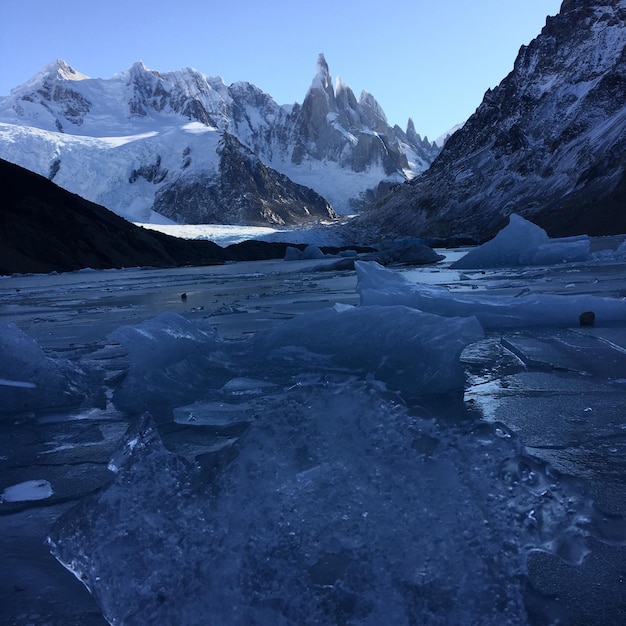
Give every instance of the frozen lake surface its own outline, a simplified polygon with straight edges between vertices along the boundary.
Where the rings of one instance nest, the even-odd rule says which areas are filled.
[[[462,251],[442,251],[448,258],[436,266],[388,270],[366,263],[356,272],[316,271],[333,260],[260,262],[171,270],[132,269],[0,278],[0,336],[4,354],[0,372],[0,538],[2,545],[0,615],[6,624],[381,624],[614,624],[626,622],[626,328],[626,262],[612,258],[560,265],[477,270],[449,269]],[[592,307],[596,324],[580,326],[577,318]]]

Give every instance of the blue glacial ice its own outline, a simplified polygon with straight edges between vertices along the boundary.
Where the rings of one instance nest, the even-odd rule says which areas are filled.
[[[587,553],[586,537],[597,536],[597,513],[583,486],[527,454],[518,439],[503,425],[454,420],[446,422],[424,416],[414,396],[452,392],[464,384],[458,356],[464,346],[484,336],[476,317],[440,317],[388,301],[383,306],[339,307],[301,315],[258,332],[254,338],[225,341],[199,323],[170,313],[111,334],[129,351],[130,373],[117,398],[132,411],[150,397],[161,399],[159,422],[170,419],[197,440],[210,438],[203,455],[181,455],[166,449],[151,415],[136,418],[108,467],[115,475],[112,484],[83,500],[56,522],[48,538],[53,554],[89,588],[110,624],[397,624],[474,624],[527,624],[524,582],[528,554],[535,550],[550,552],[571,563],[579,563]],[[397,274],[381,275],[388,290],[407,286]],[[365,270],[388,272],[371,263]]]
[[[15,324],[11,322],[0,323],[0,399],[3,414],[12,414],[65,406],[80,401],[84,394],[85,380],[82,372],[63,359],[54,359],[46,355],[37,342],[26,334]]]
[[[450,266],[457,269],[474,269],[540,265],[551,265],[560,263],[585,261],[591,258],[590,239],[586,235],[566,238],[550,239],[545,230],[516,214],[511,214],[507,225],[492,239],[473,249]]]
[[[387,383],[391,388],[413,394],[435,394],[462,389],[464,381],[459,355],[466,345],[483,337],[482,329],[475,318],[449,319],[401,306],[385,307],[340,307],[301,315],[260,332],[252,340],[230,342],[223,340],[213,331],[174,313],[166,313],[137,325],[120,327],[108,337],[122,344],[130,356],[128,376],[112,396],[118,408],[133,412],[165,405],[176,406],[200,400],[209,379],[216,385],[235,384],[232,380],[237,372],[248,370],[255,375],[272,376],[278,381],[287,381],[296,367],[354,372]]]
[[[357,261],[356,266],[361,306],[375,306],[402,305],[440,316],[453,317],[476,317],[484,329],[501,328],[522,328],[543,326],[574,327],[580,325],[580,314],[590,311],[594,312],[596,325],[626,321],[626,298],[599,297],[587,294],[574,294],[570,295],[531,293],[524,295],[495,295],[479,291],[465,292],[452,292],[444,286],[413,283],[402,274],[385,269],[376,263]]]
[[[20,502],[41,500],[46,499],[52,496],[53,492],[52,486],[50,482],[44,479],[30,480],[6,487],[0,495],[0,503],[7,502]]]
[[[259,334],[254,343],[253,355],[281,360],[316,361],[320,367],[332,368],[374,378],[387,384],[388,388],[411,394],[437,394],[463,389],[464,376],[459,357],[465,345],[483,339],[483,331],[474,317],[451,319],[425,313],[403,306],[372,306],[368,307],[340,307],[299,316]]]
[[[508,297],[486,289],[470,291],[415,284],[403,273],[356,261],[361,306],[332,305],[332,289],[315,294],[326,299],[317,311],[300,305],[296,317],[282,322],[251,274],[237,279],[254,298],[237,300],[252,320],[214,328],[222,319],[207,309],[165,314],[109,332],[99,353],[118,355],[100,383],[109,403],[100,410],[128,420],[130,429],[110,461],[111,482],[62,516],[50,531],[51,552],[88,587],[110,624],[469,624],[529,624],[528,558],[535,550],[557,555],[568,563],[579,563],[596,540],[623,544],[623,519],[602,518],[584,486],[529,454],[512,431],[500,423],[478,422],[461,400],[466,379],[458,357],[464,347],[466,375],[470,376],[467,357],[492,359],[491,347],[502,345],[491,328],[530,328],[537,324],[578,326],[579,309],[596,311],[596,331],[620,348],[623,335],[600,325],[626,320],[624,299],[533,294]],[[6,326],[1,337],[15,359],[0,372],[0,400],[28,392],[53,394],[32,405],[34,421],[38,410],[88,396],[98,359],[80,359],[83,375],[65,360],[45,351],[14,326]],[[506,333],[510,343],[528,355],[533,344],[523,334]],[[3,496],[25,496],[28,484]],[[624,385],[618,380],[606,384],[613,393]],[[296,299],[286,280],[284,298]],[[523,388],[515,399],[526,410]],[[179,282],[171,288],[179,307]],[[38,472],[31,477],[43,481],[51,476]],[[216,302],[224,286],[215,281]],[[543,420],[544,405],[532,405]],[[11,488],[29,477],[7,481]],[[34,493],[47,494],[44,482]],[[573,351],[583,345],[576,334]]]
[[[516,438],[499,425],[449,429],[413,414],[395,395],[363,381],[329,382],[323,378],[281,393],[257,398],[257,417],[240,441],[236,458],[209,479],[196,465],[166,450],[149,416],[137,420],[110,466],[117,474],[111,486],[81,502],[54,526],[49,541],[53,554],[89,588],[110,624],[396,624],[472,624],[477,615],[485,625],[526,623],[522,579],[530,550],[548,550],[575,564],[583,558],[594,507],[580,486],[526,455]]]
[[[228,380],[228,375],[224,375],[224,360],[220,352],[221,340],[210,328],[204,328],[175,313],[167,312],[136,325],[122,326],[109,334],[109,339],[120,343],[128,351],[130,368],[121,386],[116,389],[113,398],[117,407],[130,412],[143,412],[146,408],[154,410],[164,404],[177,404],[194,401],[202,391],[208,378]]]

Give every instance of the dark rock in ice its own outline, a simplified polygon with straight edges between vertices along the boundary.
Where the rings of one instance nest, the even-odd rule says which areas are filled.
[[[579,318],[581,326],[593,326],[595,322],[595,313],[592,311],[587,311],[580,314]]]
[[[302,251],[300,259],[305,260],[311,260],[320,259],[324,258],[324,254],[319,247],[313,245],[309,245]]]

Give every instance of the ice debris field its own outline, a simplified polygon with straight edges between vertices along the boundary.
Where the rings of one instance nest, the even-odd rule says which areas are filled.
[[[87,601],[61,608],[36,596],[27,559],[14,542],[42,535],[53,555],[84,584],[109,624],[461,624],[610,623],[626,600],[619,578],[626,549],[624,487],[626,408],[626,261],[619,241],[595,251],[598,242],[578,240],[557,242],[533,237],[513,258],[511,242],[504,245],[506,259],[486,245],[467,254],[442,250],[449,258],[438,265],[399,269],[357,260],[355,272],[317,272],[329,259],[245,263],[213,268],[79,272],[71,275],[10,277],[1,280],[0,366],[2,495],[0,523],[6,531],[7,566],[49,621],[89,611]],[[30,619],[7,590],[1,599],[10,619]],[[512,218],[513,238],[522,248],[528,223]],[[604,581],[605,596],[593,596],[590,579]],[[580,314],[594,312],[593,324],[581,325]]]

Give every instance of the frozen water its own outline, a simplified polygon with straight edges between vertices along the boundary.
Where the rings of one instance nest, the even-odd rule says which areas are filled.
[[[530,549],[553,551],[575,564],[586,554],[584,540],[592,513],[591,503],[578,486],[525,455],[517,439],[501,426],[444,430],[433,421],[412,416],[397,398],[365,383],[317,381],[259,401],[259,415],[241,442],[239,456],[208,486],[202,472],[164,448],[150,419],[144,417],[130,432],[115,460],[116,479],[110,487],[86,500],[58,522],[49,538],[53,552],[91,591],[111,624],[204,624],[209,614],[213,623],[246,624],[413,623],[417,616],[423,624],[471,623],[478,614],[482,624],[523,623],[526,615],[519,581]]]
[[[318,362],[318,367],[325,367],[330,370],[343,370],[363,376],[370,375],[387,384],[389,388],[402,391],[408,395],[417,395],[445,393],[463,388],[464,376],[459,360],[460,353],[466,345],[483,337],[482,329],[474,317],[453,319],[432,315],[401,306],[380,307],[371,306],[330,309],[321,312],[302,315],[259,334],[254,347],[254,355],[269,355],[279,359],[281,363],[288,360],[303,363]]]
[[[325,255],[318,246],[310,244],[305,247],[302,251],[292,246],[287,246],[285,253],[284,260],[289,261],[323,259]]]
[[[285,251],[284,261],[296,261],[302,259],[302,251],[297,248],[292,246],[288,246]]]
[[[31,480],[7,487],[4,490],[0,496],[0,503],[5,502],[20,502],[46,499],[52,496],[53,492],[52,486],[49,481],[42,479],[40,480]]]
[[[211,330],[204,330],[197,324],[169,311],[135,326],[123,326],[110,333],[109,339],[119,342],[128,351],[130,367],[123,384],[116,389],[113,399],[118,407],[131,412],[141,412],[148,407],[156,408],[195,400],[203,389],[209,376],[226,377],[219,353],[220,341]]]
[[[198,400],[206,389],[207,379],[214,385],[224,384],[224,390],[249,395],[274,384],[269,381],[234,376],[247,368],[254,374],[262,372],[265,377],[272,376],[282,384],[287,384],[296,364],[303,371],[313,368],[368,375],[410,395],[438,394],[463,389],[464,377],[458,356],[467,344],[482,338],[482,330],[475,318],[451,319],[432,315],[401,306],[333,309],[304,314],[259,332],[254,340],[231,342],[221,340],[211,331],[177,314],[167,313],[135,326],[124,326],[110,334],[109,338],[122,344],[129,353],[130,366],[126,378],[112,398],[118,407],[134,413],[151,406],[154,411],[162,411],[163,407]]]
[[[82,376],[66,362],[49,358],[34,339],[28,337],[14,322],[0,323],[0,380],[0,405],[3,413],[15,413],[68,405],[78,401],[82,397],[79,388]]]
[[[617,259],[622,260],[626,259],[626,241],[623,241],[617,249],[615,253],[616,260]]]
[[[463,257],[454,263],[454,267],[460,269],[491,267],[503,267],[519,265],[521,255],[527,255],[531,250],[548,243],[549,239],[546,231],[516,214],[511,214],[509,218],[509,224],[504,228],[492,239],[469,252]]]
[[[603,324],[626,321],[626,299],[575,294],[569,295],[534,293],[526,293],[522,295],[494,295],[477,290],[468,292],[452,292],[443,286],[413,283],[401,274],[390,271],[373,262],[356,261],[355,265],[359,279],[358,288],[362,306],[379,306],[402,305],[442,316],[476,317],[485,329],[498,328],[514,328],[544,326],[569,327],[580,325],[580,315],[585,312],[595,312],[595,324]]]
[[[587,261],[591,255],[591,245],[588,237],[580,238],[573,238],[563,238],[551,240],[547,243],[531,248],[520,255],[519,260],[519,265],[551,265],[561,263],[570,263]]]
[[[626,409],[626,324],[623,316],[624,266],[611,250],[610,257],[568,265],[461,273],[445,264],[400,272],[358,262],[361,307],[354,273],[313,273],[311,262],[269,262],[171,270],[134,270],[4,278],[0,283],[3,319],[19,323],[7,333],[32,353],[32,361],[60,373],[57,395],[72,392],[75,405],[33,407],[28,415],[4,412],[0,428],[0,491],[31,480],[48,480],[55,492],[44,501],[0,502],[0,549],[11,555],[0,576],[54,570],[13,541],[8,525],[24,522],[35,545],[70,500],[79,501],[50,531],[53,553],[89,587],[110,623],[198,623],[467,624],[619,623],[623,604],[624,521],[623,438]],[[24,605],[48,599],[48,612],[31,622],[79,623],[71,601],[58,608],[58,590],[70,587],[43,579],[19,593],[0,589],[0,600],[10,621],[18,623]],[[598,318],[595,327],[579,327],[577,317],[562,320],[569,328],[537,327],[523,300],[535,297],[542,324],[555,296],[577,305],[592,296]],[[26,368],[4,367],[0,392],[37,392]],[[606,324],[600,316],[605,300],[616,315]],[[424,312],[415,307],[416,296],[438,309]],[[585,479],[584,485],[553,468]],[[555,595],[568,601],[553,609]],[[139,417],[149,408],[155,421]]]
[[[253,408],[245,404],[235,404],[224,402],[210,401],[212,402],[200,402],[185,406],[175,408],[173,412],[174,421],[181,424],[187,424],[192,423],[196,425],[209,426],[216,428],[222,428],[240,425],[249,422],[253,413]]]
[[[302,251],[301,260],[311,260],[320,259],[324,258],[324,254],[319,247],[313,245],[309,245]]]
[[[457,269],[470,269],[508,267],[523,265],[549,265],[568,262],[585,261],[590,258],[590,239],[586,236],[574,237],[550,240],[545,230],[516,214],[510,214],[509,224],[504,228],[492,239],[478,247],[471,250],[451,266]]]

